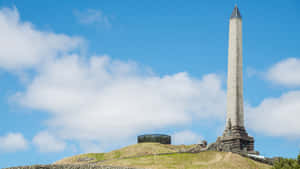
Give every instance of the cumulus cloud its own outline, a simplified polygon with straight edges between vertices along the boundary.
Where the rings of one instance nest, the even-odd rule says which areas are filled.
[[[289,87],[296,87],[300,86],[300,59],[296,58],[289,58],[287,59],[286,59],[277,63],[273,66],[267,71],[267,78],[276,84],[277,84]]]
[[[66,146],[65,142],[64,142],[57,137],[53,135],[46,131],[43,131],[34,136],[33,141],[32,141],[35,146],[37,146],[40,152],[59,152],[64,150]]]
[[[18,70],[22,69],[31,68],[40,64],[43,62],[50,60],[60,54],[68,53],[73,50],[78,48],[83,42],[82,38],[74,37],[70,37],[63,34],[55,34],[55,33],[37,30],[30,22],[25,22],[21,21],[17,8],[2,8],[0,11],[0,44],[1,48],[0,53],[0,67],[7,70]]]
[[[100,140],[104,142],[114,139],[126,138],[146,130],[156,129],[161,127],[186,124],[194,117],[201,119],[211,117],[220,118],[223,114],[225,107],[225,93],[221,87],[221,80],[217,75],[213,74],[206,75],[201,79],[196,79],[191,77],[185,72],[160,77],[142,72],[135,64],[128,62],[115,61],[106,56],[94,56],[87,60],[82,59],[76,55],[64,57],[46,65],[40,71],[31,84],[28,85],[26,91],[18,95],[20,103],[24,106],[34,109],[44,110],[50,113],[52,117],[47,121],[49,128],[56,128],[61,137],[66,139],[89,140]]]
[[[258,132],[261,132],[271,136],[292,137],[300,138],[300,125],[299,121],[300,115],[300,90],[293,90],[288,92],[283,93],[280,97],[275,97],[265,98],[258,106],[254,107],[250,106],[246,107],[246,112],[247,120],[249,127]],[[275,84],[288,87],[296,87],[300,86],[300,60],[297,58],[288,58],[277,63],[270,67],[266,74],[267,79]]]
[[[185,145],[191,144],[195,144],[200,142],[201,139],[202,141],[202,137],[196,133],[193,132],[188,130],[184,130],[184,131],[177,132],[172,135],[172,144],[178,145],[181,144],[187,144]]]
[[[293,137],[300,137],[300,125],[299,121],[300,117],[300,91],[291,91],[284,94],[278,98],[267,98],[263,100],[261,104],[256,107],[252,107],[248,108],[246,113],[249,127],[255,130],[255,131],[264,133],[270,135],[274,136]]]
[[[246,121],[249,127],[254,130],[265,134],[273,136],[290,137],[300,137],[300,125],[299,121],[300,115],[299,116],[300,110],[300,90],[294,90],[287,92],[283,93],[280,97],[272,97],[266,98],[257,106],[246,105]],[[300,86],[300,60],[297,58],[288,58],[277,63],[270,67],[264,75],[269,80],[273,83],[279,85],[287,87],[296,87]]]
[[[111,24],[107,15],[106,17],[101,10],[89,9],[88,9],[84,11],[80,11],[76,10],[75,9],[74,14],[77,18],[79,22],[79,23],[84,24],[102,24],[107,27],[111,27]]]
[[[24,90],[17,93],[15,97],[18,103],[24,107],[49,113],[49,118],[46,122],[48,129],[39,133],[33,138],[33,142],[41,152],[56,152],[63,151],[66,147],[66,140],[78,141],[81,147],[87,151],[92,147],[92,149],[99,148],[109,144],[114,140],[118,142],[125,140],[143,132],[162,128],[187,124],[194,118],[201,119],[224,118],[226,96],[222,86],[222,82],[219,76],[215,74],[208,74],[199,79],[191,77],[188,73],[184,72],[161,76],[150,73],[144,68],[133,62],[114,60],[107,56],[96,56],[84,57],[77,53],[84,41],[80,38],[37,30],[31,23],[21,21],[17,9],[0,9],[0,43],[3,47],[0,53],[0,67],[10,71],[18,70],[24,72],[29,68],[35,72],[24,86]],[[86,143],[93,143],[92,146],[86,146]],[[92,17],[86,20],[92,22]]]
[[[96,141],[84,141],[80,143],[80,147],[84,153],[97,153],[104,152],[103,146],[104,145]]]
[[[4,136],[0,136],[0,151],[10,152],[14,152],[27,149],[28,147],[28,143],[27,141],[21,133],[8,133],[8,134]]]

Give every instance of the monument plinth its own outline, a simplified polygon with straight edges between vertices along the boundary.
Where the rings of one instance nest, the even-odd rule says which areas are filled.
[[[237,6],[236,5],[230,18],[229,38],[228,59],[228,66],[227,89],[227,106],[226,123],[226,127],[222,136],[218,137],[217,141],[215,144],[215,148],[220,151],[226,151],[239,153],[244,152],[250,153],[254,153],[254,138],[248,135],[246,130],[244,126],[244,118],[243,95],[243,76],[242,45],[242,19],[241,15]]]

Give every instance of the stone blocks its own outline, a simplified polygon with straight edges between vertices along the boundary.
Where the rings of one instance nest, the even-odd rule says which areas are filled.
[[[259,153],[254,151],[254,138],[248,135],[244,127],[234,127],[231,129],[226,129],[223,134],[222,136],[218,137],[217,141],[211,145],[209,145],[208,150],[220,151],[237,153],[242,154],[244,153],[249,154],[259,154]]]

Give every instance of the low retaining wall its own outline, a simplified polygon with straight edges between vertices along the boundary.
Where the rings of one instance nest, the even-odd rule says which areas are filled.
[[[136,169],[138,168],[122,167],[106,166],[89,165],[34,165],[30,166],[23,166],[17,167],[5,168],[8,169]]]

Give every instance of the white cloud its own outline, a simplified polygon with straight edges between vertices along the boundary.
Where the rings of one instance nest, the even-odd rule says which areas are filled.
[[[296,58],[288,58],[288,59],[281,61],[277,63],[273,66],[267,71],[267,78],[276,84],[282,85],[284,86],[293,87],[300,86],[300,59]]]
[[[80,147],[83,151],[83,153],[99,153],[104,152],[103,145],[100,143],[95,141],[91,142],[87,141],[88,142],[84,141],[80,143]]]
[[[252,77],[259,74],[259,73],[255,68],[251,67],[247,67],[246,69],[246,73],[247,77],[251,78]]]
[[[26,140],[22,134],[20,133],[8,133],[8,134],[4,136],[0,136],[0,151],[11,152],[13,152],[27,149],[28,148],[28,144]]]
[[[206,75],[201,79],[194,79],[184,72],[161,77],[149,74],[145,72],[135,64],[113,60],[106,56],[94,56],[86,61],[75,55],[64,57],[46,65],[40,70],[38,75],[23,93],[19,93],[19,100],[22,105],[30,108],[44,110],[50,113],[51,117],[48,121],[49,128],[55,128],[62,138],[66,139],[87,140],[100,140],[103,142],[133,136],[144,131],[167,126],[182,125],[190,122],[193,117],[197,117],[201,119],[213,117],[218,118],[223,117],[225,106],[225,93],[221,87],[221,80],[217,75],[213,74]]]
[[[84,24],[102,24],[107,27],[111,27],[111,24],[107,15],[106,17],[101,10],[89,9],[88,9],[84,11],[80,11],[76,10],[74,11],[74,15],[76,16],[79,21],[79,23]]]
[[[83,40],[77,37],[70,37],[63,34],[56,34],[51,32],[41,31],[37,30],[31,23],[27,22],[21,22],[19,14],[16,8],[11,9],[9,8],[2,8],[0,11],[0,44],[1,48],[0,53],[0,67],[9,70],[18,70],[26,68],[31,68],[40,64],[43,62],[50,60],[60,54],[67,53],[73,50],[78,48],[83,42]]]
[[[46,131],[43,131],[39,133],[33,138],[33,144],[38,147],[39,151],[42,152],[59,152],[64,150],[66,146],[65,142],[64,142],[57,137],[53,135]]]
[[[172,144],[178,145],[181,144],[187,144],[185,145],[192,144],[196,144],[200,142],[201,139],[202,141],[202,137],[196,133],[193,132],[188,130],[183,130],[185,131],[181,131],[176,133],[172,135]]]
[[[299,121],[300,117],[300,91],[292,91],[282,95],[281,97],[277,98],[268,98],[264,99],[260,105],[254,108],[248,108],[246,113],[249,127],[253,129],[258,132],[262,132],[266,134],[274,136],[293,137],[300,137],[300,125]]]
[[[76,54],[82,43],[82,39],[54,33],[39,31],[30,23],[21,21],[17,9],[0,9],[0,44],[4,48],[0,52],[0,67],[12,71],[17,71],[23,73],[29,68],[33,69],[35,73],[26,79],[25,90],[16,94],[17,101],[25,107],[46,112],[50,115],[46,123],[48,127],[47,131],[40,132],[33,139],[33,143],[43,152],[54,152],[63,151],[66,147],[65,140],[78,141],[83,149],[90,149],[84,143],[94,143],[92,147],[100,147],[113,141],[120,142],[141,133],[165,127],[178,126],[189,123],[194,118],[203,119],[210,118],[224,118],[226,96],[219,76],[215,74],[208,74],[199,79],[194,78],[183,72],[170,75],[159,76],[148,72],[144,68],[133,62],[124,62],[116,60],[112,60],[107,56],[95,56],[84,58]],[[92,22],[91,17],[87,22]]]
[[[246,107],[246,112],[248,126],[257,132],[261,132],[270,135],[274,136],[289,137],[300,137],[300,125],[299,121],[300,117],[300,90],[295,90],[293,91],[285,92],[279,97],[270,98],[266,98],[256,107],[252,107],[250,106]],[[266,74],[267,78],[275,84],[276,84],[288,87],[296,87],[300,86],[300,59],[296,58],[288,58],[277,63],[270,68],[269,69]]]

